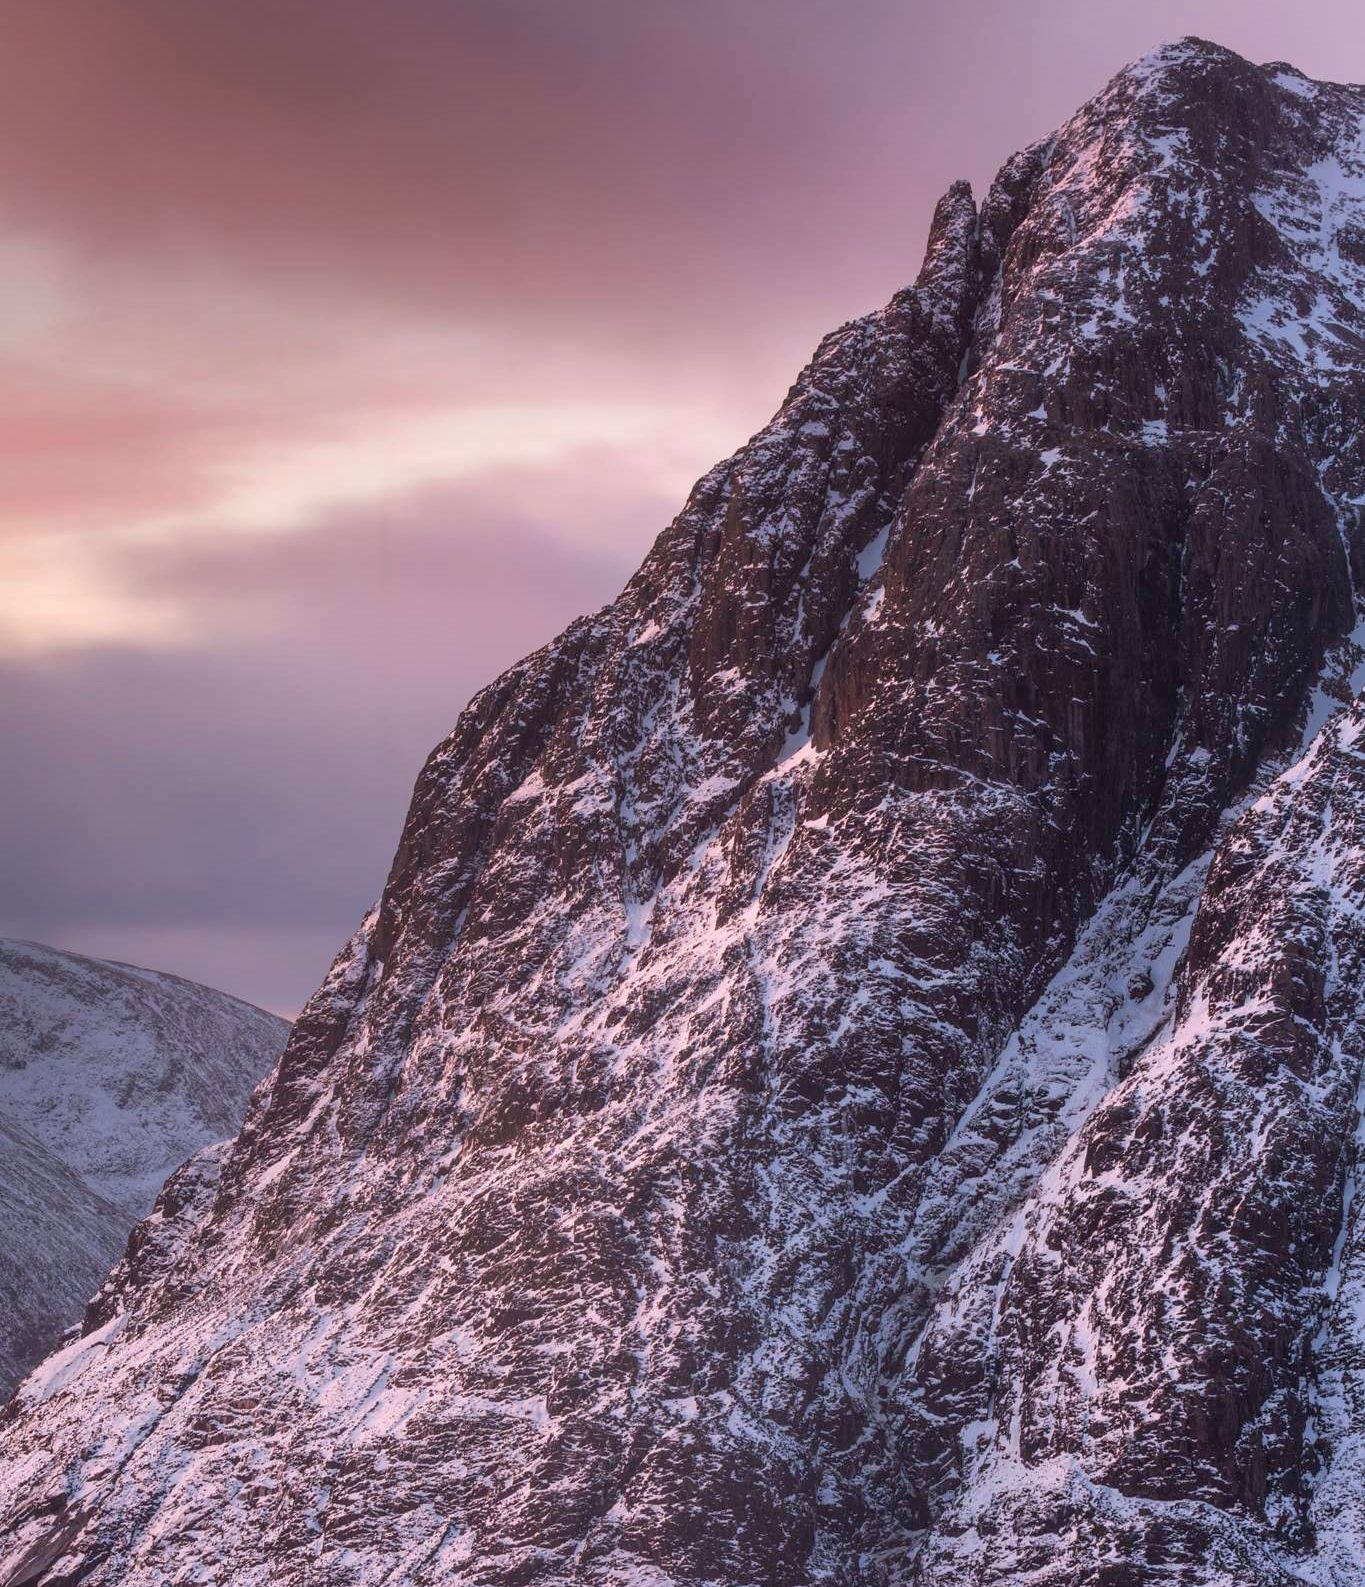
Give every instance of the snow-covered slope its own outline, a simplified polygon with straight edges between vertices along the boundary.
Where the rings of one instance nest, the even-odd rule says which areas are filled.
[[[81,1320],[83,1308],[111,1260],[120,1251],[138,1215],[101,1197],[35,1137],[0,1119],[0,1398],[5,1398],[24,1372],[51,1350],[64,1329]]]
[[[1365,1292],[1357,1210],[1365,793],[1356,587],[1365,588],[1365,95],[1187,39],[1126,70],[1052,137],[1008,161],[979,207],[962,183],[941,200],[916,285],[824,341],[770,426],[703,479],[620,598],[483,691],[423,770],[385,892],[310,1003],[231,1149],[187,1164],[87,1314],[86,1334],[26,1381],[0,1430],[0,1502],[12,1523],[0,1578],[11,1583],[530,1584],[1016,1587],[1341,1587],[1361,1581]]]
[[[191,1152],[238,1129],[251,1087],[269,1071],[287,1036],[287,1023],[226,995],[167,975],[93,960],[28,943],[0,940],[0,1391],[7,1390],[81,1313],[138,1220],[147,1215],[164,1180]]]

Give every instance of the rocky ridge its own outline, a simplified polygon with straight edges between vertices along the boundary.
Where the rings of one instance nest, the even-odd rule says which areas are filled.
[[[1346,1587],[1365,1572],[1365,1294],[1358,1242],[1365,785],[1358,586],[1365,575],[1365,94],[1186,39],[1127,69],[1053,136],[1008,162],[979,207],[962,184],[939,203],[920,277],[884,309],[827,337],[768,428],[703,479],[620,598],[484,690],[424,768],[385,892],[306,1009],[232,1147],[187,1167],[88,1311],[85,1334],[26,1381],[0,1429],[1,1580],[10,1583],[683,1583]]]

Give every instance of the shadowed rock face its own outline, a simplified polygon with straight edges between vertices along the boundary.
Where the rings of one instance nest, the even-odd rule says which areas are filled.
[[[86,1337],[29,1379],[0,1431],[9,1582],[478,1583],[957,1584],[1348,1583],[1363,1540],[1365,1267],[1355,1244],[1365,786],[1356,685],[1354,576],[1364,568],[1365,96],[1185,40],[1128,69],[1052,138],[1008,162],[978,211],[965,185],[943,198],[917,285],[826,339],[769,427],[703,479],[621,597],[481,693],[423,770],[385,893],[313,999],[230,1151],[187,1168],[88,1312]]]

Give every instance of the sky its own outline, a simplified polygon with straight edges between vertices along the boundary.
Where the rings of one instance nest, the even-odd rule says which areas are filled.
[[[1008,154],[1050,131],[1129,60],[1188,32],[1334,80],[1365,81],[1365,12],[1352,3],[844,0],[120,0],[0,1],[0,744],[0,933],[174,971],[292,1015],[382,886],[417,769],[474,691],[578,615],[611,600],[699,475],[764,423],[825,330],[878,305],[915,276],[934,199],[961,176],[981,191]]]

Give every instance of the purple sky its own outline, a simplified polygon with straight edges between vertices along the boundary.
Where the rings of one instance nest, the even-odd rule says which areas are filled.
[[[765,420],[823,331],[880,303],[915,274],[932,201],[959,175],[981,188],[1009,153],[1053,127],[1127,61],[1164,39],[1195,31],[1259,60],[1288,59],[1315,76],[1365,80],[1365,15],[1356,3],[883,3],[879,0],[486,0],[249,0],[195,7],[178,0],[51,0],[10,12],[0,64],[0,688],[0,932],[180,972],[292,1013],[381,885],[417,767],[472,692],[509,663],[615,593],[697,475]]]

